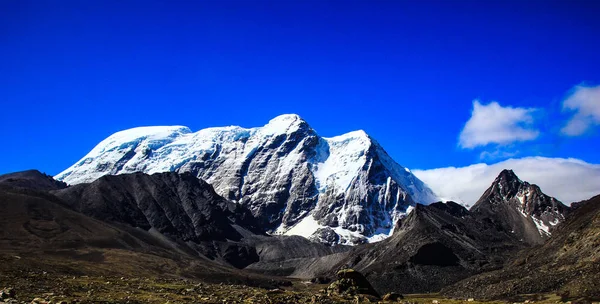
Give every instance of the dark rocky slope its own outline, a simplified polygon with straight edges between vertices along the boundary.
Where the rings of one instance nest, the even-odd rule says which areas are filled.
[[[247,210],[218,196],[211,186],[188,173],[180,174],[169,172],[151,175],[136,173],[113,176],[104,176],[89,184],[81,184],[53,192],[73,209],[103,221],[120,223],[148,231],[156,231],[170,240],[181,243],[202,255],[214,259],[219,258],[236,267],[241,268],[259,259],[254,248],[234,242],[242,240],[242,234],[235,227],[259,233],[255,220]]]
[[[148,230],[153,228],[170,237],[193,242],[212,241],[239,240],[243,237],[232,225],[238,225],[259,234],[256,223],[248,211],[216,194],[210,185],[188,173],[179,174],[168,172],[151,175],[136,173],[111,176],[104,176],[89,184],[79,184],[53,193],[65,201],[75,210],[101,220],[118,222]]]
[[[167,172],[150,175],[142,173],[136,173],[102,177],[90,184],[81,184],[53,192],[75,210],[104,221],[120,223],[148,231],[155,230],[169,239],[191,249],[201,255],[212,259],[221,260],[237,268],[243,268],[253,263],[261,262],[265,264],[286,259],[321,256],[342,250],[309,241],[301,237],[270,237],[262,234],[257,221],[248,210],[219,196],[210,185],[188,173]],[[277,274],[285,273],[278,270]]]
[[[292,275],[301,277],[325,275],[332,278],[333,271],[343,267],[350,267],[363,272],[380,293],[393,292],[409,293],[434,292],[475,274],[500,268],[519,251],[545,239],[551,232],[538,229],[545,223],[552,227],[562,221],[569,208],[556,200],[543,194],[538,187],[522,181],[510,170],[503,170],[471,211],[453,202],[435,203],[428,206],[417,205],[410,215],[398,222],[392,237],[378,243],[355,247],[349,253],[341,253],[318,258],[288,261],[287,267],[297,266]]]
[[[217,282],[236,282],[248,284],[270,284],[272,279],[243,272],[198,256],[186,247],[170,241],[162,235],[125,225],[100,221],[71,210],[59,199],[45,192],[32,189],[2,185],[0,189],[0,209],[3,213],[3,219],[0,223],[0,272],[4,275],[21,276],[44,272],[50,276],[57,275],[88,275],[185,277],[196,278]]]
[[[522,245],[504,232],[477,220],[467,209],[453,202],[435,203],[428,206],[417,205],[408,217],[398,223],[392,237],[381,242],[355,248],[334,268],[350,267],[362,271],[380,294],[389,292],[410,293],[430,292],[437,291],[446,286],[474,274],[500,267],[510,253],[521,249]]]
[[[17,187],[40,190],[54,190],[66,188],[67,184],[63,182],[55,180],[53,177],[43,173],[37,170],[29,170],[1,175],[0,176],[0,184],[6,186]]]
[[[557,227],[552,236],[544,245],[523,251],[504,269],[483,274],[469,278],[447,288],[442,292],[446,295],[457,297],[472,297],[484,299],[499,299],[522,294],[558,292],[567,299],[585,298],[596,301],[600,300],[600,195],[581,203],[567,218],[564,223]]]

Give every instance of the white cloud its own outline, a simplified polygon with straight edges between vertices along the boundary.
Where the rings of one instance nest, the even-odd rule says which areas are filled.
[[[563,111],[573,111],[576,113],[561,130],[564,135],[573,136],[581,135],[590,129],[595,126],[600,125],[600,85],[593,87],[580,85],[575,87],[570,95],[563,101]]]
[[[478,146],[485,146],[492,143],[501,145],[519,141],[533,140],[539,136],[539,132],[531,127],[534,121],[533,114],[537,109],[532,108],[525,108],[503,107],[495,101],[485,105],[476,100],[473,103],[472,115],[465,125],[459,137],[459,146],[463,148],[474,148]]]
[[[576,159],[533,157],[528,157],[517,159],[510,159],[492,165],[482,164],[475,164],[470,166],[458,168],[452,167],[424,170],[411,170],[416,176],[430,186],[435,193],[442,198],[456,201],[468,205],[473,205],[503,169],[513,169],[519,178],[539,186],[543,192],[560,200],[566,204],[587,199],[600,194],[600,164],[592,164]]]

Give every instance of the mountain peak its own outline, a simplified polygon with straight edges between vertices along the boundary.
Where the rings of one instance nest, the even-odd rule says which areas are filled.
[[[276,117],[270,120],[269,123],[259,129],[261,133],[266,134],[278,134],[293,133],[299,130],[310,130],[310,127],[306,121],[302,119],[299,115],[295,114],[284,114]]]
[[[299,115],[295,114],[291,113],[293,114],[282,114],[277,116],[270,120],[269,124],[270,123],[281,121],[287,121],[291,122],[298,121],[304,121]]]
[[[544,239],[550,236],[551,228],[564,220],[564,215],[569,209],[559,201],[543,193],[539,187],[519,179],[513,171],[504,169],[471,209],[473,213],[484,219],[493,221],[506,232],[527,243],[536,244],[542,243]]]
[[[507,181],[513,181],[522,182],[514,172],[512,169],[503,169],[500,173],[496,179],[496,181],[506,180]]]

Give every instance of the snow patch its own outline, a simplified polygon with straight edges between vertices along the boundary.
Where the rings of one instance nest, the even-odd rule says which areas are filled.
[[[319,192],[324,193],[330,186],[334,186],[337,191],[344,192],[349,188],[352,182],[363,166],[366,160],[366,151],[370,144],[368,136],[362,131],[355,131],[340,136],[329,138],[324,138],[326,145],[319,146],[318,156],[328,155],[326,159],[320,162],[314,163],[312,167],[314,175]]]
[[[534,222],[541,236],[550,236],[551,234],[549,231],[549,227],[544,224],[541,220],[534,217],[532,217],[532,219]]]
[[[373,243],[381,241],[389,237],[394,233],[395,225],[398,220],[407,216],[414,210],[414,206],[409,206],[405,212],[396,214],[393,223],[390,228],[379,228],[370,236],[366,236],[357,231],[353,231],[340,227],[330,227],[335,233],[339,235],[341,240],[339,244],[344,245],[355,245],[350,241],[354,239],[363,240],[369,243]],[[327,228],[328,226],[321,225],[315,220],[313,216],[309,214],[291,228],[278,227],[274,234],[291,236],[292,235],[302,236],[309,239],[319,228]]]

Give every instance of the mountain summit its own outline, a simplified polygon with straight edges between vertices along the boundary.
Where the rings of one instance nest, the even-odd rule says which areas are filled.
[[[504,169],[471,209],[473,213],[484,220],[493,222],[500,229],[510,233],[524,242],[532,244],[540,244],[551,235],[551,228],[564,220],[569,208],[554,198],[544,194],[537,185],[520,180],[513,171]]]
[[[438,200],[433,192],[407,169],[395,162],[380,145],[363,131],[356,131],[330,138],[320,137],[299,115],[289,114],[276,117],[263,127],[245,128],[234,126],[203,129],[195,133],[183,126],[143,127],[117,132],[101,142],[78,162],[55,177],[59,180],[72,184],[91,182],[104,175],[140,172],[151,174],[161,172],[189,172],[211,184],[217,193],[250,209],[266,232],[278,234],[299,235],[330,244],[352,244],[380,240],[390,235],[397,220],[401,218],[417,203],[427,204]]]

